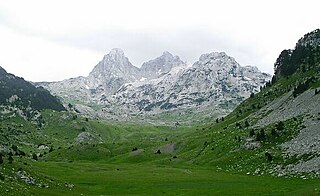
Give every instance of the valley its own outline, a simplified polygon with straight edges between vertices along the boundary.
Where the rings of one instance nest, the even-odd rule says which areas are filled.
[[[297,43],[294,49],[282,51],[275,63],[275,73],[272,78],[253,67],[242,67],[232,58],[223,53],[210,53],[202,55],[192,66],[185,65],[179,58],[165,51],[161,57],[147,62],[139,69],[133,66],[119,49],[114,49],[101,60],[88,77],[80,77],[52,83],[46,82],[32,84],[0,68],[0,92],[2,96],[0,109],[0,193],[6,195],[202,195],[320,195],[320,189],[320,105],[320,46],[320,30],[316,30],[304,35]],[[158,74],[159,67],[167,72]]]

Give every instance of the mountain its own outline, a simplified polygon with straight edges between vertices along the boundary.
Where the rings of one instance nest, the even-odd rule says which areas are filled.
[[[15,106],[20,108],[26,108],[30,107],[37,110],[46,109],[51,109],[59,111],[65,110],[65,109],[57,98],[51,95],[48,91],[41,87],[36,88],[35,86],[21,78],[14,75],[6,72],[1,66],[0,69],[0,105],[8,105]]]
[[[297,176],[303,179],[314,178],[319,178],[320,166],[320,134],[319,130],[320,124],[320,56],[320,33],[319,29],[307,34],[298,41],[294,49],[291,49],[282,51],[275,63],[275,74],[270,82],[265,85],[260,92],[251,96],[243,102],[230,114],[222,120],[217,118],[217,124],[211,126],[207,131],[218,130],[230,139],[224,139],[224,143],[229,143],[228,154],[223,156],[223,160],[232,160],[232,162],[222,166],[235,171],[240,170],[245,167],[250,168],[247,173],[249,175],[262,175],[267,174],[279,177],[284,176],[287,178]],[[199,160],[210,155],[211,149],[206,149],[203,154],[209,153],[205,156],[200,156]],[[217,145],[214,143],[208,142],[208,146]]]
[[[241,67],[235,60],[224,53],[211,53],[202,55],[199,60],[192,67],[188,67],[183,64],[172,69],[162,76],[152,80],[142,81],[138,81],[124,85],[108,101],[110,105],[123,105],[124,108],[132,108],[128,111],[138,111],[141,113],[158,113],[165,110],[184,109],[193,109],[202,110],[208,108],[218,110],[224,107],[226,111],[221,113],[225,115],[229,109],[236,105],[241,101],[248,97],[252,93],[258,92],[260,87],[264,85],[269,80],[270,76],[260,72],[257,68],[249,66],[245,67]]]
[[[235,60],[224,53],[213,53],[201,55],[198,61],[191,66],[189,66],[181,60],[178,56],[174,56],[168,52],[164,52],[161,56],[152,60],[143,63],[140,69],[132,65],[121,49],[113,49],[110,53],[104,56],[103,60],[96,65],[88,77],[80,77],[52,83],[38,83],[62,99],[66,103],[74,103],[80,112],[87,113],[91,110],[91,114],[95,113],[104,118],[118,117],[126,119],[139,115],[148,115],[159,114],[163,112],[170,111],[181,113],[194,113],[192,110],[197,108],[198,112],[204,110],[214,112],[218,115],[224,115],[228,113],[239,103],[246,98],[252,93],[256,93],[270,78],[269,74],[262,73],[255,67],[250,66],[242,67]],[[92,107],[101,109],[92,112]]]

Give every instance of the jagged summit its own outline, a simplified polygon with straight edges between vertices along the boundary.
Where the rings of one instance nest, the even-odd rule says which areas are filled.
[[[109,55],[120,55],[124,56],[124,51],[120,48],[115,48],[111,49],[111,51],[109,53]]]
[[[239,64],[234,58],[229,56],[224,52],[213,52],[211,53],[204,54],[200,56],[199,61],[195,62],[192,67],[196,68],[196,67],[200,68],[202,67],[205,69],[210,70],[217,73],[219,75],[226,75],[226,78],[228,74],[238,75],[240,73],[240,69],[242,68]]]
[[[124,61],[122,60],[128,57],[125,57],[125,54],[123,50],[119,48],[113,48],[109,53],[104,56],[103,60],[106,61],[114,61],[112,62]]]
[[[180,65],[185,65],[185,63],[177,56],[173,56],[170,52],[166,51],[164,51],[163,54],[155,59],[145,62],[141,67],[141,71],[145,78],[156,78],[173,70],[171,69]]]
[[[215,60],[213,59],[218,59],[226,57],[230,57],[224,52],[214,52],[210,53],[202,54],[199,59],[199,61],[203,61],[205,59],[211,59]]]
[[[128,82],[132,82],[136,81],[139,77],[140,73],[138,68],[132,65],[132,64],[121,49],[114,48],[106,55],[104,57],[94,68],[90,73],[87,79],[87,86],[91,89],[100,89],[94,92],[101,93],[112,94],[118,90],[120,86]]]

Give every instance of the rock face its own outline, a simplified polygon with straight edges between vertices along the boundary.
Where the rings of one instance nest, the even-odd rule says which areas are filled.
[[[222,52],[217,52],[201,55],[198,61],[191,66],[183,62],[178,56],[174,56],[168,52],[164,52],[160,57],[143,63],[140,69],[132,65],[121,49],[113,49],[110,53],[104,56],[103,60],[96,65],[88,77],[79,77],[53,83],[43,83],[37,84],[46,88],[54,94],[60,96],[65,103],[71,102],[86,105],[95,105],[100,107],[102,113],[120,116],[151,114],[156,114],[166,111],[185,109],[202,109],[210,107],[224,107],[228,110],[236,105],[246,98],[252,93],[258,92],[260,87],[264,85],[270,79],[270,75],[261,72],[255,67],[250,66],[242,67],[231,57]]]

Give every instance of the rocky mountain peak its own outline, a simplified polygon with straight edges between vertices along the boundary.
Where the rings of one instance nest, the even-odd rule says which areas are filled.
[[[121,49],[117,48],[113,48],[108,54],[104,56],[103,60],[101,61],[97,64],[89,75],[97,76],[116,77],[121,77],[134,74],[138,72],[138,68],[134,67]],[[134,72],[129,72],[132,71]]]
[[[227,57],[232,58],[230,57],[224,52],[213,52],[211,53],[202,54],[199,59],[199,61],[204,61],[209,59],[213,60],[220,59],[229,58]]]
[[[170,52],[166,51],[164,51],[162,55],[162,57],[173,58],[173,56]]]
[[[138,68],[132,65],[128,58],[127,58],[122,50],[117,48],[114,48],[96,65],[87,78],[87,84],[88,88],[93,89],[100,89],[94,92],[100,93],[111,94],[115,92],[119,87],[125,83],[136,81],[139,77],[140,73]]]
[[[141,66],[141,70],[142,74],[143,75],[148,78],[156,78],[171,71],[172,69],[173,68],[180,65],[184,65],[185,64],[183,61],[182,62],[178,56],[173,56],[170,52],[166,51],[164,51],[162,55],[152,60],[146,62]]]
[[[118,60],[125,58],[126,58],[123,50],[119,48],[113,48],[108,54],[104,56],[104,59],[109,59],[107,60],[111,59],[115,61]]]
[[[195,62],[193,65],[194,68],[198,68],[209,69],[213,71],[222,71],[227,74],[232,73],[234,74],[239,71],[240,67],[240,65],[236,62],[234,58],[229,56],[224,52],[214,52],[210,53],[204,54],[200,56],[199,61]]]

